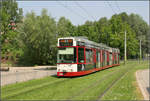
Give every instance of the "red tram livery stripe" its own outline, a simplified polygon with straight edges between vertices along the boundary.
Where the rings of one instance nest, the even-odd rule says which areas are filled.
[[[95,68],[87,71],[73,72],[57,72],[57,76],[61,76],[66,77],[64,76],[68,77],[79,76],[85,75],[98,71],[108,68],[115,66],[119,66],[121,64],[114,64],[112,65],[106,66],[99,68]]]

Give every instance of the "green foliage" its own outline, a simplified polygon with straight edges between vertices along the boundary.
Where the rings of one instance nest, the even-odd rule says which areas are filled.
[[[141,17],[137,14],[133,14],[133,13],[128,16],[126,13],[120,13],[122,14],[118,14],[122,17],[123,22],[127,22],[128,24],[135,33],[136,35],[136,39],[138,40],[142,40],[142,45],[143,53],[148,53],[148,46],[147,48],[148,44],[148,38],[147,40],[149,33],[150,35],[149,31],[150,29],[148,25],[142,18],[143,17]]]
[[[110,36],[111,42],[110,41],[110,46],[113,47],[117,48],[117,47],[121,50],[120,54],[122,58],[124,54],[123,55],[124,51],[124,35],[126,34],[124,34],[126,30],[127,36],[127,52],[128,58],[130,58],[136,56],[138,51],[137,48],[138,50],[138,41],[137,41],[135,33],[126,22],[123,22],[120,16],[114,15],[110,20],[110,27],[112,32],[111,32]]]
[[[103,43],[111,47],[118,48],[121,50],[120,54],[122,59],[124,56],[124,36],[125,30],[127,33],[127,52],[128,58],[135,58],[139,57],[139,40],[142,40],[142,54],[148,53],[148,39],[150,35],[149,33],[150,29],[146,22],[137,14],[131,14],[129,15],[124,12],[122,13],[113,15],[109,20],[105,16],[97,21],[86,21],[83,25],[74,26],[69,20],[62,16],[57,23],[55,19],[47,15],[47,11],[43,10],[40,16],[35,15],[34,12],[28,13],[23,20],[22,13],[22,9],[18,7],[16,2],[12,0],[4,0],[0,5],[2,12],[0,12],[1,39],[0,39],[2,46],[1,52],[2,54],[2,59],[7,60],[12,60],[17,61],[17,57],[21,61],[19,62],[28,65],[33,65],[56,64],[56,58],[57,50],[56,46],[57,42],[57,38],[61,37],[76,36],[86,36],[90,40],[94,41],[98,43]],[[14,27],[18,28],[15,30],[12,28]],[[14,26],[10,25],[15,22]]]
[[[24,49],[24,53],[21,60],[27,65],[35,65],[35,64],[39,65],[52,64],[56,63],[56,51],[57,53],[56,44],[56,24],[55,19],[47,15],[47,12],[44,8],[41,15],[42,16],[37,16],[33,13],[35,12],[29,13],[27,14],[25,20],[24,18],[24,23],[22,24],[18,30],[20,33],[20,38],[22,41],[20,42],[24,44],[24,46],[22,48]]]
[[[21,22],[22,18],[22,9],[18,8],[18,6],[16,2],[12,0],[4,0],[6,1],[1,1],[0,4],[0,21],[1,19],[0,26],[1,31],[0,34],[1,34],[0,41],[2,46],[1,50],[2,60],[11,60],[16,61],[16,59],[21,53],[21,49],[19,49],[18,40],[17,38],[18,34],[15,29],[12,28],[16,28],[16,26],[17,24]],[[11,24],[15,24],[15,25],[11,25]]]
[[[74,27],[70,21],[64,17],[61,17],[58,22],[57,25],[57,35],[58,37],[62,37],[73,36],[75,27]]]

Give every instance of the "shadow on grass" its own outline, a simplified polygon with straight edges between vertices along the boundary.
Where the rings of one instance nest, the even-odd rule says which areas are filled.
[[[45,68],[38,68],[33,70],[57,70],[57,68],[55,67],[47,67]]]

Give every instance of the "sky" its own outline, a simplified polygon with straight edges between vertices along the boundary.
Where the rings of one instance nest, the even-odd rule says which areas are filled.
[[[18,3],[19,8],[23,8],[23,13],[24,17],[28,12],[34,11],[36,15],[40,15],[43,8],[47,9],[48,13],[48,15],[51,15],[56,21],[60,20],[58,19],[63,16],[68,19],[75,25],[80,25],[86,23],[84,22],[88,20],[91,21],[96,21],[103,17],[107,17],[109,20],[113,14],[118,14],[122,12],[126,12],[128,14],[134,13],[139,14],[149,25],[149,1],[116,1],[118,0],[110,1],[106,0],[106,1],[68,1],[60,1],[56,0],[58,1],[17,1]]]

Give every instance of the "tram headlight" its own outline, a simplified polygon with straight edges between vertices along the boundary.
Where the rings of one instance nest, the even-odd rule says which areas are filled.
[[[60,72],[60,69],[58,69],[58,72]]]

